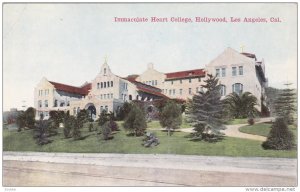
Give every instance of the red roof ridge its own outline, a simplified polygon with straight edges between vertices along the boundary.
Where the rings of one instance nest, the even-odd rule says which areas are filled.
[[[83,95],[87,95],[89,90],[90,88],[91,90],[91,83],[86,83],[88,84],[81,86],[83,87],[78,87],[70,85],[60,83],[52,81],[49,81],[49,83],[50,83],[58,90],[64,91],[66,92],[78,94]]]

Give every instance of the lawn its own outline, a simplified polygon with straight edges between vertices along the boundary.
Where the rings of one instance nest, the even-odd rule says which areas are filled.
[[[165,132],[157,130],[153,131],[156,134],[160,141],[160,145],[152,148],[144,148],[142,145],[142,137],[137,137],[127,136],[125,131],[121,127],[121,131],[114,133],[114,139],[106,141],[102,139],[101,135],[97,135],[93,132],[89,132],[86,125],[81,134],[89,136],[85,140],[75,141],[71,138],[69,139],[65,139],[63,133],[63,129],[59,128],[59,134],[50,138],[54,140],[52,143],[42,146],[36,145],[32,137],[32,130],[28,130],[20,132],[3,130],[3,151],[26,151],[49,152],[67,152],[90,153],[120,153],[143,154],[177,154],[196,155],[219,156],[242,156],[247,157],[251,156],[270,157],[283,157],[296,158],[297,154],[296,150],[284,151],[264,150],[261,146],[261,142],[252,140],[227,137],[220,141],[215,143],[209,143],[202,141],[189,141],[189,133],[176,132],[169,138]]]
[[[234,119],[227,122],[225,123],[228,125],[243,124],[248,124],[248,119],[246,118],[242,118],[244,119]]]
[[[161,129],[162,127],[159,122],[158,120],[154,120],[152,121],[147,123],[147,128],[154,129]],[[193,126],[191,125],[187,122],[187,121],[185,116],[183,116],[182,121],[182,125],[181,123],[180,128],[190,128]]]
[[[248,133],[250,134],[259,135],[267,137],[271,129],[271,123],[259,123],[257,124],[244,126],[239,129],[240,132]],[[297,126],[293,125],[289,125],[289,127],[295,136],[297,136]]]

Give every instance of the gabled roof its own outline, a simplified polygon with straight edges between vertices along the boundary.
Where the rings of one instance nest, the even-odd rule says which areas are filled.
[[[165,73],[166,77],[167,80],[172,79],[179,79],[193,77],[203,77],[205,76],[205,72],[204,69],[195,69],[193,70],[181,71],[169,73]]]
[[[84,96],[88,94],[88,93],[91,88],[91,83],[86,84],[81,87],[77,87],[69,85],[64,84],[51,81],[48,82],[51,83],[55,88],[56,89],[62,91],[64,91],[70,93],[82,95]]]
[[[137,76],[135,77],[129,76],[125,78],[122,78],[126,80],[127,80],[134,84],[138,90],[139,91],[145,92],[150,94],[166,98],[168,98],[167,96],[161,93],[161,89],[158,88],[150,85],[145,84],[141,82],[134,80],[138,77]]]

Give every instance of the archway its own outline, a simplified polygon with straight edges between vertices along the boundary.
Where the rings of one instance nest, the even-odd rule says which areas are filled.
[[[94,104],[92,103],[88,103],[85,107],[85,108],[88,112],[89,118],[94,119],[92,120],[96,119],[96,109]]]

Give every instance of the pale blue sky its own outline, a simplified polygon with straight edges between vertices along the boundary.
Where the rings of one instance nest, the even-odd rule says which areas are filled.
[[[43,76],[50,80],[78,86],[87,81],[91,81],[98,73],[106,55],[108,56],[108,63],[115,74],[122,76],[130,74],[139,74],[146,70],[148,62],[154,63],[156,69],[163,72],[168,72],[198,68],[202,68],[219,54],[227,47],[240,51],[241,44],[245,46],[244,51],[257,54],[258,59],[264,58],[270,86],[281,88],[283,83],[288,80],[296,85],[297,81],[297,4],[269,3],[254,3],[248,4],[242,3],[234,4],[230,3],[210,4],[206,3],[138,4],[118,4],[4,4],[3,15],[3,106],[4,110],[14,107],[21,108],[22,100],[26,100],[26,106],[33,106],[33,89]],[[114,17],[153,17],[151,16],[162,17],[242,17],[281,17],[282,23],[150,23],[117,23],[113,22]]]

